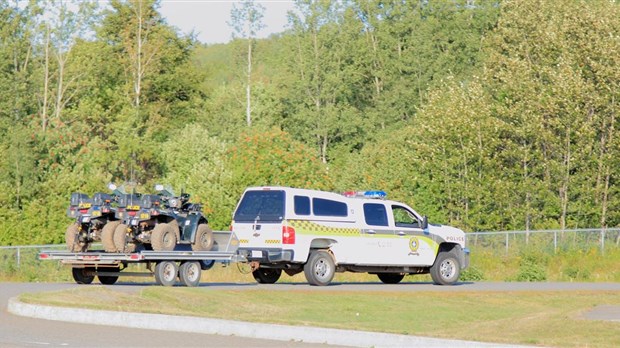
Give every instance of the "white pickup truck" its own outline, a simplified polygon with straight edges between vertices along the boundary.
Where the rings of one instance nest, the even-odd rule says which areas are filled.
[[[400,282],[405,275],[429,273],[436,284],[451,285],[458,281],[460,271],[469,265],[469,251],[465,246],[465,235],[463,231],[453,227],[429,224],[426,218],[405,204],[385,199],[385,193],[381,191],[347,192],[343,194],[286,187],[252,187],[246,189],[237,206],[233,216],[232,230],[239,239],[239,255],[252,263],[254,278],[261,283],[276,283],[283,271],[291,276],[303,271],[309,284],[316,285],[328,285],[336,272],[365,272],[377,275],[382,282],[393,284]]]

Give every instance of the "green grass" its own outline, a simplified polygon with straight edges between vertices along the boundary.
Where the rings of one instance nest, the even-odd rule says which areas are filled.
[[[151,287],[131,293],[114,287],[90,286],[65,291],[21,295],[21,301],[61,306],[219,318],[246,321],[350,329],[490,342],[570,347],[620,347],[620,324],[616,322],[593,321],[582,319],[581,314],[599,304],[620,305],[620,294],[615,292],[477,292],[440,293],[432,292],[358,292],[297,290],[291,291],[243,290],[219,290],[215,288]]]

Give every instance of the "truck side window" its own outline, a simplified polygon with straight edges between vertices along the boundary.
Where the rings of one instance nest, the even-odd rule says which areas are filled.
[[[296,215],[310,215],[310,201],[309,197],[305,196],[294,196],[294,211]]]
[[[346,203],[326,199],[318,198],[313,198],[312,203],[313,211],[314,215],[319,216],[344,217],[348,217],[348,208]]]
[[[418,228],[420,225],[418,220],[415,215],[405,208],[401,206],[392,205],[392,209],[394,218],[395,226],[400,227]]]
[[[383,204],[369,203],[365,203],[364,206],[364,212],[365,220],[367,225],[378,226],[388,226],[387,214],[385,206]]]

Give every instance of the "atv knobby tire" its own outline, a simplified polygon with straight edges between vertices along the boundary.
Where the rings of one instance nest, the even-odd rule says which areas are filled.
[[[87,250],[89,245],[88,243],[82,242],[79,241],[79,223],[74,223],[68,226],[65,234],[65,238],[68,249],[71,252],[83,252]]]
[[[213,233],[209,226],[206,224],[199,224],[196,234],[194,243],[191,244],[192,250],[195,251],[210,251],[213,247],[214,242]]]
[[[173,251],[177,243],[177,232],[171,224],[165,223],[161,223],[156,225],[151,235],[151,245],[154,251]]]
[[[120,221],[111,221],[106,224],[102,229],[101,240],[103,247],[106,252],[119,252],[114,242],[114,236],[116,228],[120,225]]]
[[[136,244],[132,241],[128,241],[127,235],[127,231],[128,227],[124,224],[119,224],[116,228],[114,232],[114,244],[118,252],[125,253],[133,253],[136,249]]]

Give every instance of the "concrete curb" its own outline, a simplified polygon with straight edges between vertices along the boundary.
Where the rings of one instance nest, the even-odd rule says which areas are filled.
[[[227,320],[156,314],[108,311],[47,306],[22,303],[14,296],[8,303],[8,311],[13,314],[28,317],[77,323],[126,327],[158,330],[245,337],[250,338],[346,346],[357,347],[519,347],[514,345],[506,345],[467,341],[427,338],[415,336],[358,331],[298,326],[253,323]]]

